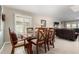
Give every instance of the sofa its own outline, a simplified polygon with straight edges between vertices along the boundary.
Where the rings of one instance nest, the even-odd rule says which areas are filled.
[[[74,28],[75,32],[79,33],[79,28],[75,28],[75,30]]]
[[[61,38],[68,40],[75,41],[76,40],[78,35],[76,33],[75,35],[75,30],[69,29],[55,29],[56,31],[56,37],[57,35],[60,39]]]

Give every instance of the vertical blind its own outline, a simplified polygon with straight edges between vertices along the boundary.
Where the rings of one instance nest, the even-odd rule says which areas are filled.
[[[18,34],[26,34],[27,33],[27,29],[26,31],[27,27],[30,27],[31,23],[32,17],[29,17],[25,16],[27,17],[23,16],[25,17],[17,15],[16,17],[15,15],[15,29]]]

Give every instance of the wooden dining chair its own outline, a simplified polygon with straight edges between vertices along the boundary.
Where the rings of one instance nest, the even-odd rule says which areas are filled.
[[[45,54],[47,52],[46,49],[46,29],[44,28],[38,28],[37,33],[37,39],[32,40],[32,43],[37,46],[36,47],[37,55],[38,53],[39,46],[40,48],[44,43]]]
[[[54,47],[54,43],[55,39],[54,41],[55,36],[55,32],[54,28],[49,28],[47,31],[48,35],[47,33],[47,46],[49,51],[50,49],[49,48],[50,44],[53,45],[53,49]]]
[[[34,28],[32,27],[28,27],[27,30],[27,38],[29,36],[33,36],[34,30]]]
[[[27,40],[20,38],[22,39],[18,39],[16,33],[11,31],[10,27],[9,30],[10,40],[12,45],[12,49],[11,54],[14,54],[15,48],[17,48],[23,46],[24,46],[25,49],[26,45],[25,47],[26,44],[27,46],[28,47],[28,41],[27,44],[25,41]],[[29,48],[27,48],[27,53],[28,51],[28,49]]]

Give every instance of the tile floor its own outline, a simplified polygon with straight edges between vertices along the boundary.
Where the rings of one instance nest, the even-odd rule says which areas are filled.
[[[79,54],[79,42],[78,37],[76,41],[69,41],[64,39],[56,38],[55,41],[55,47],[54,49],[51,45],[50,47],[50,51],[47,51],[46,55],[47,54]],[[11,52],[11,44],[6,44],[1,52],[1,54],[10,54]],[[27,52],[25,52],[24,47],[18,47],[20,48],[16,48],[15,53],[16,54],[27,54]],[[42,54],[45,54],[44,49],[42,48],[38,49],[41,51],[38,53]],[[34,45],[33,48],[33,53],[36,54],[36,50]]]

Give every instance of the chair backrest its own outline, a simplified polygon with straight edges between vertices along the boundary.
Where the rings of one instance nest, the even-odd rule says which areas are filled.
[[[48,31],[48,39],[54,39],[55,33],[55,29],[53,28],[49,28]]]
[[[48,29],[44,28],[38,28],[37,37],[38,41],[37,39],[37,44],[39,41],[46,40],[46,30]]]
[[[13,45],[17,44],[18,39],[16,33],[15,32],[11,32],[10,28],[9,27],[9,32],[11,44]]]
[[[32,27],[28,27],[30,28],[27,28],[27,36],[33,36],[34,32],[34,29]]]

